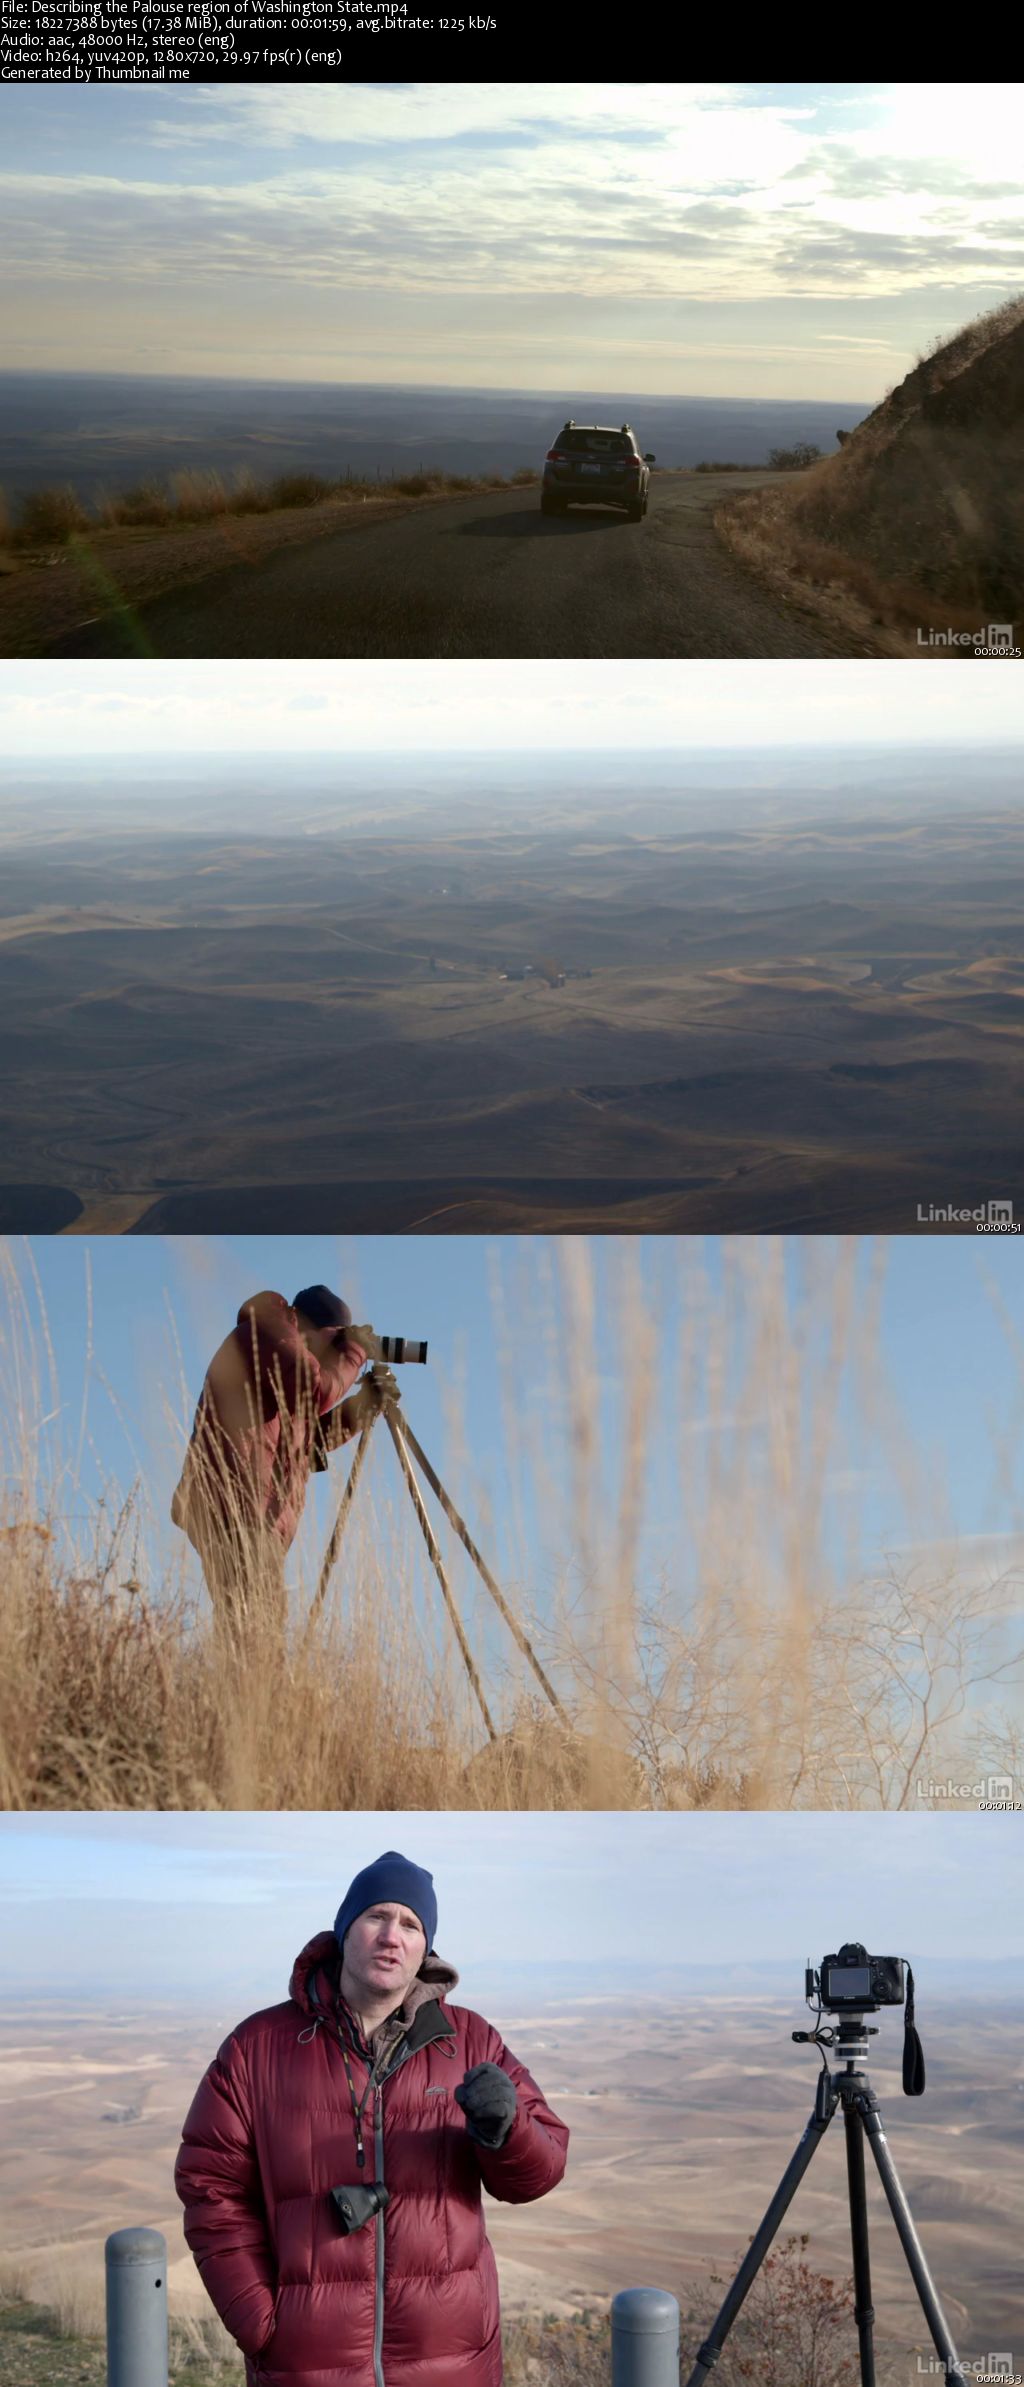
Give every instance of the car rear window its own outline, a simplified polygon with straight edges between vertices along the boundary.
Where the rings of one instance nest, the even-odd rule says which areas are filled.
[[[569,453],[588,452],[598,454],[623,453],[628,451],[631,444],[627,437],[620,432],[573,428],[562,434],[558,443],[561,448]]]

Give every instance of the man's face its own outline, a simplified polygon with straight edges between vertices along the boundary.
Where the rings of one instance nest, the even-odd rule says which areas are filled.
[[[347,1330],[332,1327],[318,1328],[305,1319],[301,1313],[296,1313],[299,1330],[306,1347],[322,1368],[328,1370],[333,1366],[339,1366],[350,1341]]]
[[[426,1937],[421,1924],[410,1908],[396,1903],[384,1903],[363,1911],[346,1933],[343,1956],[343,1987],[347,1979],[353,1997],[360,1992],[376,2001],[389,1996],[398,2007],[416,1976],[426,1953]]]

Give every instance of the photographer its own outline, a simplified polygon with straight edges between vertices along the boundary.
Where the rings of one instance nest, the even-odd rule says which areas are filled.
[[[380,1374],[353,1393],[349,1390],[369,1357],[370,1328],[353,1327],[348,1305],[323,1285],[302,1290],[290,1306],[280,1293],[264,1291],[242,1303],[235,1327],[220,1345],[207,1370],[183,1470],[172,1500],[171,1515],[199,1555],[219,1631],[234,1654],[245,1636],[261,1631],[280,1645],[286,1620],[285,1563],[303,1508],[309,1476],[369,1421],[385,1395],[399,1398],[394,1376]]]
[[[295,1962],[288,2002],[253,2015],[228,2038],[195,2094],[174,2176],[185,2210],[185,2232],[209,2295],[245,2355],[249,2387],[501,2387],[502,2363],[496,2266],[484,2225],[481,2190],[510,2203],[534,2201],[556,2185],[564,2172],[568,2134],[530,2076],[480,2014],[447,2003],[458,1974],[433,1951],[437,1904],[430,1875],[393,1850],[356,1875],[330,1931],[314,1936]]]

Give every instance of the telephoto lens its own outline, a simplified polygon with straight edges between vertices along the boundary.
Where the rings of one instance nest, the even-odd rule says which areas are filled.
[[[384,1361],[390,1364],[414,1363],[425,1364],[427,1360],[428,1344],[424,1341],[415,1341],[409,1338],[380,1336],[378,1340],[381,1355]]]

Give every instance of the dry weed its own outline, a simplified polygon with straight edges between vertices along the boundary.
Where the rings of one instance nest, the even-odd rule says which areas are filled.
[[[479,1489],[462,1499],[559,1704],[552,1707],[454,1537],[438,1517],[449,1586],[492,1722],[488,1732],[399,1480],[391,1505],[370,1459],[321,1609],[312,1602],[320,1553],[300,1538],[291,1620],[262,1608],[240,1558],[241,1611],[228,1630],[181,1568],[169,1567],[137,1482],[82,1505],[86,1401],[73,1448],[52,1440],[60,1374],[29,1270],[9,1255],[0,1414],[0,1797],[7,1808],[897,1808],[921,1804],[923,1778],[1006,1769],[1021,1744],[1019,1574],[958,1553],[935,1473],[923,1467],[880,1357],[883,1252],[857,1242],[728,1240],[711,1269],[696,1243],[589,1242],[568,1238],[501,1246],[495,1360],[506,1423],[505,1482],[497,1528]],[[884,1463],[907,1549],[933,1548],[931,1559],[872,1549],[856,1498],[837,1503],[833,1487]],[[456,1385],[448,1437],[470,1466]],[[183,1448],[192,1406],[184,1393],[169,1426]],[[1000,1493],[1010,1520],[1016,1494],[1009,1478]]]

